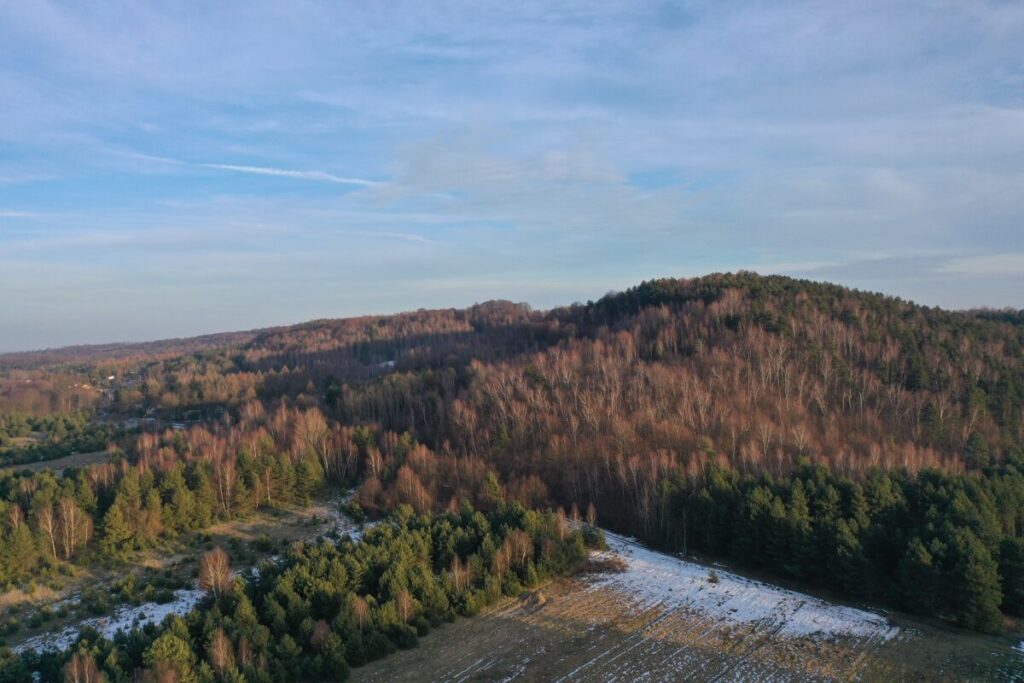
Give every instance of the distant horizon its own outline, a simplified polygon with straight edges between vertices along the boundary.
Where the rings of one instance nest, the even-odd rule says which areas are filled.
[[[0,3],[0,349],[27,349],[122,338],[160,338],[203,330],[251,328],[274,321],[446,305],[503,296],[545,307],[626,286],[654,272],[691,273],[742,269],[827,280],[949,308],[1024,306],[1024,2],[744,2],[516,3],[400,0],[384,5],[347,2],[99,2],[95,3]]]
[[[287,328],[322,320],[339,320],[366,317],[390,316],[416,312],[418,310],[461,310],[491,301],[505,301],[517,304],[525,304],[535,310],[544,312],[597,300],[608,294],[621,292],[647,281],[662,279],[693,279],[718,274],[726,274],[740,272],[753,272],[760,276],[778,275],[823,284],[831,284],[873,295],[900,299],[912,305],[926,306],[956,313],[967,313],[986,310],[993,311],[1023,311],[1024,307],[983,305],[955,308],[921,302],[896,293],[862,288],[828,280],[786,275],[778,273],[762,273],[741,269],[736,271],[714,271],[697,275],[675,276],[666,275],[642,278],[625,287],[605,290],[602,294],[583,299],[542,306],[526,301],[508,297],[499,296],[480,299],[464,304],[421,306],[388,311],[360,312],[348,314],[315,316],[289,322],[271,322],[252,326],[191,332],[139,339],[119,339],[100,341],[86,341],[32,348],[5,349],[0,346],[0,356],[41,353],[79,347],[93,347],[148,344],[176,340],[187,340],[210,336],[240,334],[278,328]]]

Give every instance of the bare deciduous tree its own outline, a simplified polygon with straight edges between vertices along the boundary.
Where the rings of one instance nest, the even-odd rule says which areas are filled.
[[[64,668],[64,679],[65,683],[101,683],[107,679],[98,667],[93,656],[89,652],[79,651],[67,663]]]
[[[229,590],[232,580],[232,573],[228,554],[219,546],[204,555],[200,563],[199,584],[201,588],[208,591],[216,598],[220,598]]]
[[[36,514],[36,522],[38,527],[44,534],[48,542],[48,546],[53,557],[58,559],[57,544],[57,522],[52,505],[45,505],[38,510]]]
[[[404,622],[410,621],[414,612],[414,602],[412,596],[408,590],[403,589],[398,592],[395,599],[396,610],[399,618]]]
[[[211,637],[208,649],[208,655],[210,663],[216,673],[221,676],[234,665],[234,655],[231,640],[222,629],[217,629]]]

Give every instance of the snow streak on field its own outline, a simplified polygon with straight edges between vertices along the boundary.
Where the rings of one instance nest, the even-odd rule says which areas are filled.
[[[646,549],[630,539],[607,533],[608,552],[599,554],[598,558],[620,558],[626,562],[627,571],[607,574],[591,584],[590,591],[610,588],[633,597],[637,609],[657,608],[673,610],[683,609],[737,624],[756,625],[771,631],[775,637],[809,636],[830,638],[849,637],[889,640],[898,634],[899,629],[890,625],[885,617],[866,611],[835,605],[810,596],[790,591],[716,569],[717,582],[709,581],[709,568]]]
[[[112,637],[119,631],[129,632],[134,625],[142,626],[147,623],[160,624],[167,615],[185,615],[206,595],[202,590],[177,590],[173,601],[164,604],[148,603],[137,606],[119,607],[112,615],[87,619],[56,632],[38,635],[12,648],[16,652],[31,650],[62,650],[71,646],[77,639],[81,631],[88,627],[96,629],[99,633],[108,638]]]

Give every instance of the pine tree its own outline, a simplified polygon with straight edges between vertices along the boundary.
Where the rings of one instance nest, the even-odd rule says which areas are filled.
[[[957,533],[952,547],[956,559],[950,584],[951,593],[948,597],[958,621],[966,627],[990,633],[998,632],[1001,622],[1001,617],[999,609],[1002,599],[997,565],[987,549],[970,530],[963,529]]]
[[[146,544],[151,544],[156,541],[163,530],[163,509],[159,493],[156,488],[152,488],[147,491],[145,498],[145,503],[142,511],[140,529]]]
[[[100,543],[100,549],[105,555],[115,558],[123,558],[125,554],[135,547],[135,532],[123,513],[121,504],[116,499],[114,504],[109,508],[103,519],[103,531]]]
[[[851,594],[859,594],[864,592],[866,587],[865,572],[867,563],[864,557],[860,542],[854,531],[856,523],[851,523],[844,519],[839,519],[832,527],[831,557],[828,563],[832,582],[838,585]]]
[[[1000,546],[999,563],[999,572],[1002,578],[1003,608],[1006,612],[1018,616],[1024,616],[1024,538],[1004,538]]]
[[[812,574],[816,565],[817,550],[807,502],[802,481],[798,480],[793,484],[787,516],[789,539],[789,545],[792,555],[789,566],[791,573],[798,577],[803,578]]]
[[[911,541],[898,568],[900,600],[911,610],[923,614],[932,614],[935,606],[935,591],[937,587],[936,572],[932,555],[920,538],[915,536]]]

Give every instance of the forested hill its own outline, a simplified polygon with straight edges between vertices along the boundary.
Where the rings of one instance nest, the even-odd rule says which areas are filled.
[[[740,274],[650,282],[589,304],[539,312],[506,302],[493,302],[464,310],[423,311],[396,316],[317,322],[260,335],[222,368],[230,375],[245,375],[259,396],[316,396],[343,422],[374,422],[396,431],[408,431],[435,448],[445,443],[461,452],[535,453],[544,458],[581,450],[614,456],[665,451],[688,462],[693,454],[713,452],[743,470],[785,471],[803,456],[850,473],[875,465],[916,470],[928,465],[955,471],[984,465],[1021,442],[1024,425],[1024,329],[989,313],[955,313],[835,286],[785,278]]]
[[[743,273],[649,282],[591,303],[539,312],[519,303],[489,302],[466,309],[424,310],[396,315],[319,321],[263,331],[118,347],[119,359],[96,349],[0,357],[0,368],[61,366],[66,374],[69,361],[140,380],[117,384],[116,407],[126,410],[143,407],[175,412],[191,407],[236,406],[254,398],[319,403],[327,413],[349,423],[374,423],[398,432],[409,432],[428,445],[473,453],[503,451],[549,457],[583,449],[612,456],[666,451],[689,464],[694,453],[712,453],[743,470],[786,471],[803,456],[849,473],[878,465],[916,470],[929,465],[957,472],[1001,459],[1024,436],[1024,329],[1019,312],[951,312],[836,286],[782,277]],[[59,392],[71,379],[47,385],[45,371],[34,381],[0,389],[0,410],[19,410],[18,395],[37,390]]]
[[[187,338],[176,338],[145,342],[122,342],[80,345],[31,351],[0,353],[0,369],[28,369],[66,365],[79,365],[100,364],[107,361],[133,361],[174,356],[240,345],[251,341],[258,333],[267,331],[224,332]]]

